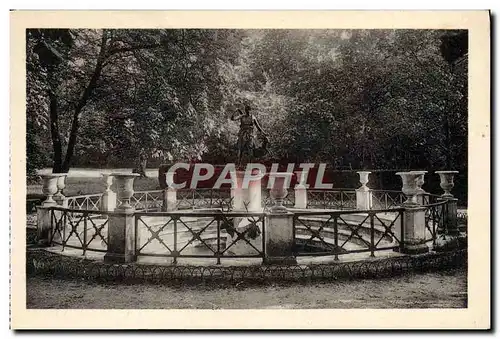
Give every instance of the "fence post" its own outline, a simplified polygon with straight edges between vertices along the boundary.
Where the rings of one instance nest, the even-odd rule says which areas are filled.
[[[425,212],[427,208],[420,206],[416,200],[417,188],[417,178],[421,175],[411,172],[398,172],[397,175],[401,176],[403,182],[403,186],[402,190],[408,198],[402,205],[404,209],[401,221],[403,225],[401,239],[402,237],[401,252],[408,254],[417,254],[429,252],[429,249],[425,241],[426,237]]]
[[[167,186],[163,191],[163,202],[162,211],[166,212],[169,211],[173,211],[177,210],[177,190],[170,184],[168,183],[174,183],[174,181],[175,173],[170,172],[166,172],[168,173],[165,173]]]
[[[457,208],[458,200],[451,194],[451,190],[454,186],[454,174],[458,174],[458,171],[435,171],[439,175],[441,180],[440,185],[443,190],[444,190],[444,194],[438,200],[447,202],[443,212],[444,213],[443,220],[444,224],[440,231],[440,232],[445,234],[454,236],[459,235],[457,215]]]
[[[368,210],[372,208],[372,193],[371,189],[366,186],[369,180],[369,175],[371,172],[364,171],[360,171],[356,173],[358,173],[360,177],[360,183],[363,185],[356,190],[356,208],[360,210]]]
[[[116,193],[111,190],[111,186],[113,182],[113,176],[112,175],[103,173],[101,174],[104,180],[105,186],[106,184],[106,189],[101,198],[101,210],[104,211],[111,212],[115,210],[116,206],[117,199],[116,198]]]
[[[458,225],[457,210],[458,200],[451,193],[451,191],[454,186],[454,175],[458,173],[458,171],[435,171],[439,175],[441,180],[440,185],[444,192],[444,194],[438,200],[447,202],[443,206],[442,223],[439,227],[438,232],[439,236],[436,241],[435,248],[436,251],[452,250],[453,249],[467,246],[467,235],[459,231]]]
[[[306,209],[307,207],[307,176],[308,172],[306,171],[296,171],[295,173],[298,180],[296,185],[295,186],[295,199],[294,208],[301,209]]]
[[[136,260],[136,239],[135,228],[135,224],[134,207],[130,205],[130,199],[134,193],[133,184],[134,180],[140,174],[130,173],[115,173],[110,174],[115,178],[118,198],[120,199],[121,203],[116,209],[114,213],[109,215],[108,228],[108,246],[107,251],[104,257],[104,261],[108,263],[121,263],[132,262]]]
[[[294,214],[289,212],[280,212],[271,212],[266,214],[265,231],[265,251],[264,264],[296,264],[296,260],[293,253],[294,239],[294,222],[293,220]]]
[[[425,216],[426,207],[411,205],[404,203],[403,205],[404,209],[403,216],[403,236],[400,238],[404,239],[401,248],[402,253],[411,254],[417,254],[429,252],[429,249],[425,241],[426,237]]]

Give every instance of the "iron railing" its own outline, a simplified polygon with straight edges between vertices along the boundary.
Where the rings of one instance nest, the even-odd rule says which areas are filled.
[[[404,208],[398,208],[389,210],[349,211],[294,212],[294,237],[296,245],[295,255],[300,256],[323,255],[334,255],[335,260],[338,260],[338,256],[343,254],[369,252],[371,256],[375,256],[376,251],[398,249],[404,241],[404,229],[403,216]],[[305,251],[306,246],[313,249]],[[390,219],[386,218],[389,214]]]
[[[191,190],[179,191],[189,206],[210,207],[211,211],[193,211],[155,212],[162,208],[163,191],[136,192],[131,202],[135,209],[135,241],[137,256],[148,256],[171,257],[176,264],[178,258],[186,257],[213,258],[219,263],[222,258],[264,258],[266,213],[235,212],[230,210],[231,201],[229,190],[212,190],[208,189],[195,192]],[[319,195],[318,199],[310,199],[313,203],[318,201],[318,207],[324,207],[323,211],[294,211],[293,223],[296,255],[300,256],[323,255],[333,255],[337,260],[339,255],[351,253],[369,252],[372,257],[378,251],[393,249],[397,250],[404,241],[404,221],[402,214],[406,209],[400,206],[393,208],[364,210],[356,210],[351,207],[355,198],[355,191],[338,190],[333,192],[324,191],[311,193]],[[89,195],[68,198],[68,207],[50,207],[51,225],[50,243],[67,248],[81,249],[84,254],[88,251],[106,252],[108,243],[107,234],[109,216],[114,213],[96,210],[101,195]],[[447,232],[446,218],[448,205],[446,200],[439,200],[439,196],[426,194],[419,197],[425,205],[420,206],[425,209],[426,241],[435,244],[437,236]],[[396,203],[391,191],[377,191],[384,193],[383,197],[391,198],[389,205]],[[240,246],[246,247],[247,253],[237,255],[231,251]],[[400,202],[405,199],[401,192],[396,192]],[[334,194],[329,205],[324,201],[332,197],[326,193]]]
[[[333,190],[327,189],[322,190],[312,189],[307,189],[307,208],[313,208],[336,209],[356,209],[356,193],[354,190],[344,189],[337,189]]]
[[[153,191],[140,191],[134,192],[130,202],[133,207],[138,211],[161,211],[163,204],[163,200],[164,190],[155,190]]]
[[[428,233],[431,236],[426,238],[427,243],[432,241],[433,246],[434,244],[435,246],[438,233],[444,234],[447,230],[449,225],[445,225],[445,220],[448,207],[447,201],[443,200],[443,201],[425,205],[425,223]]]
[[[68,209],[89,210],[101,210],[101,204],[102,194],[90,194],[86,195],[67,197]]]
[[[53,245],[58,245],[62,246],[62,251],[66,248],[81,249],[84,255],[87,251],[106,252],[108,243],[107,235],[108,223],[108,213],[104,212],[97,212],[94,210],[85,210],[67,209],[60,207],[52,207],[50,210],[51,226],[49,238],[49,243]]]
[[[225,208],[231,206],[231,194],[229,189],[208,189],[185,189],[177,190],[176,194],[177,196],[177,200],[176,209],[180,210],[187,209],[216,208]]]
[[[177,258],[215,258],[219,265],[221,258],[264,258],[265,230],[265,213],[244,213],[215,211],[210,213],[184,212],[154,213],[135,213],[135,236],[136,255],[143,256],[168,257],[173,258],[173,264],[177,263]],[[242,244],[249,253],[245,254],[235,254],[230,250]],[[142,236],[147,233],[147,238]],[[156,240],[156,247],[153,246]]]
[[[406,200],[406,196],[403,192],[399,191],[383,190],[371,190],[372,194],[372,209],[387,209],[396,208],[402,205],[405,200]]]

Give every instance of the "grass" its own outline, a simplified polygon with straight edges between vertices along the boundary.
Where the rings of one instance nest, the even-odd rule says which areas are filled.
[[[318,308],[323,309],[352,308],[467,308],[467,273],[465,269],[458,269],[443,272],[408,275],[385,279],[344,281],[326,283],[294,284],[268,284],[263,286],[247,285],[242,281],[231,286],[197,285],[172,286],[145,284],[137,285],[103,284],[81,281],[72,281],[38,277],[27,277],[27,308],[95,309],[270,309],[287,309]]]

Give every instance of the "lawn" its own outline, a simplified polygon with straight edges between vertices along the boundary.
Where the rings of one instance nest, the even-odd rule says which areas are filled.
[[[309,283],[250,285],[240,282],[231,286],[195,285],[172,286],[145,284],[138,285],[104,284],[73,280],[59,280],[50,278],[34,277],[27,277],[27,308],[106,309],[175,309],[179,308],[190,309],[252,309],[257,308],[266,309],[335,308],[462,308],[467,307],[467,274],[465,268],[443,272],[406,275],[392,278],[372,280],[341,281],[326,283]]]

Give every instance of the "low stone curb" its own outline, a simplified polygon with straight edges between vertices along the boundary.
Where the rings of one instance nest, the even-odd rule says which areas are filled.
[[[467,250],[460,250],[438,253],[434,252],[415,256],[405,256],[354,262],[305,265],[288,265],[224,266],[168,266],[135,264],[107,264],[103,262],[66,256],[50,252],[43,249],[27,249],[26,268],[27,276],[41,275],[65,279],[81,279],[89,281],[131,283],[200,283],[204,282],[233,283],[245,281],[254,283],[277,282],[293,282],[332,281],[344,279],[363,279],[386,278],[408,273],[416,273],[445,270],[463,267],[467,267]]]

